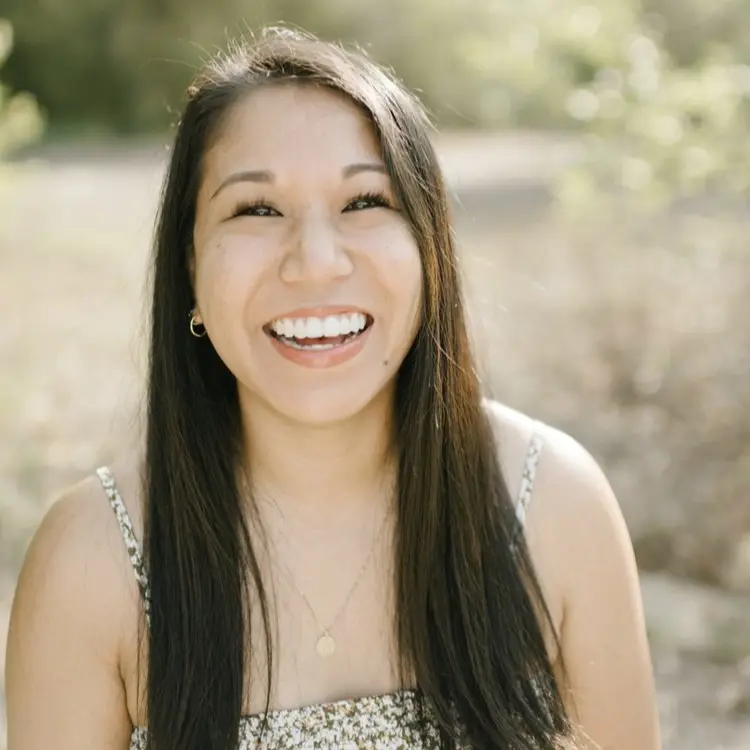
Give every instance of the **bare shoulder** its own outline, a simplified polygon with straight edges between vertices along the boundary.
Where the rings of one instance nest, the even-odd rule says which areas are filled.
[[[110,747],[115,738],[126,738],[129,721],[124,687],[120,675],[122,644],[132,625],[138,593],[116,519],[99,479],[93,474],[60,496],[44,515],[25,556],[11,610],[6,669],[9,745],[21,748],[54,745],[60,747]],[[43,710],[46,722],[33,721]]]
[[[586,448],[567,434],[498,404],[487,404],[499,435],[500,450],[505,462],[519,460],[513,457],[536,430],[543,442],[526,525],[526,536],[538,576],[553,609],[561,607],[559,636],[567,674],[565,698],[578,729],[583,747],[605,747],[617,750],[637,747],[652,750],[660,746],[654,684],[636,561],[626,524],[614,493],[602,469]]]
[[[532,498],[527,513],[526,534],[536,566],[550,588],[566,600],[573,596],[582,572],[604,555],[619,555],[632,574],[635,570],[630,540],[619,504],[601,467],[586,448],[568,434],[509,407],[493,401],[486,401],[486,407],[495,426],[504,473],[512,491],[519,478],[532,436],[537,433],[541,439],[542,450],[534,482]]]
[[[100,642],[113,639],[118,628],[102,629],[101,625],[118,623],[113,613],[122,612],[121,596],[131,588],[125,575],[127,558],[115,515],[97,476],[92,474],[66,491],[47,510],[28,548],[19,578],[14,605],[15,616],[22,616],[38,607],[49,607],[61,624],[67,620]]]
[[[563,528],[570,533],[570,541],[577,542],[588,536],[595,526],[621,526],[622,517],[619,505],[603,470],[588,450],[569,434],[495,401],[486,401],[486,407],[494,426],[498,440],[501,461],[507,478],[511,480],[522,466],[533,435],[541,437],[541,455],[533,489],[533,501],[530,507],[529,528],[533,532],[535,527],[553,524],[556,530],[555,537],[560,539]],[[572,545],[565,543],[566,551]]]
[[[581,485],[594,486],[601,489],[606,480],[601,469],[588,450],[568,434],[497,401],[485,400],[485,407],[490,417],[498,439],[502,460],[506,463],[525,454],[531,439],[535,434],[541,436],[544,454],[544,471],[548,485],[557,484],[559,490],[575,488],[580,489]]]

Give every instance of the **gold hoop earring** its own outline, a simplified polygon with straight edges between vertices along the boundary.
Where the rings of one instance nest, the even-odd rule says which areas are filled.
[[[195,311],[191,311],[190,315],[190,319],[189,328],[191,333],[194,337],[201,338],[206,336],[207,332],[204,325],[198,320]],[[200,325],[200,330],[196,327]]]

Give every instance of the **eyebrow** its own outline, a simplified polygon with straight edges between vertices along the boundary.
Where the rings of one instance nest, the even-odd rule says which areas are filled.
[[[357,163],[346,166],[342,171],[343,178],[348,178],[360,173],[370,171],[383,174],[387,174],[387,170],[384,164],[380,163]]]
[[[223,190],[230,185],[242,182],[265,183],[274,183],[274,174],[267,170],[250,170],[237,172],[232,174],[225,179],[214,192],[211,197],[211,201]],[[387,170],[384,164],[380,163],[355,163],[347,166],[342,170],[342,176],[347,179],[363,172],[374,172],[383,174],[387,174]]]

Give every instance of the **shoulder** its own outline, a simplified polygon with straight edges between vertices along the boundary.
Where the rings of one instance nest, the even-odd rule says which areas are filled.
[[[583,745],[612,748],[659,748],[658,717],[652,667],[636,560],[626,524],[613,490],[596,460],[572,437],[552,427],[536,423],[542,446],[525,528],[529,551],[559,636],[550,653],[554,664],[563,666],[563,696]],[[525,442],[534,421],[505,407],[488,405],[500,437],[500,456],[507,452],[502,443],[503,435],[511,448]]]
[[[84,641],[116,659],[124,620],[123,616],[133,589],[133,576],[117,520],[98,477],[93,473],[62,494],[46,512],[32,539],[24,559],[14,599],[12,615],[17,638],[36,631],[39,638],[44,638],[46,629],[55,629],[57,640],[67,638]]]
[[[541,575],[568,604],[579,595],[582,583],[589,587],[595,577],[601,578],[602,588],[606,588],[608,575],[614,571],[625,572],[630,579],[637,578],[630,539],[619,504],[601,467],[588,450],[575,439],[564,432],[496,402],[488,401],[485,406],[497,433],[501,463],[512,494],[518,482],[532,436],[536,433],[540,437],[541,453],[534,481],[533,494],[527,515],[526,534],[535,564]],[[608,568],[600,563],[607,560],[616,563]]]
[[[60,497],[47,511],[25,555],[11,610],[6,663],[6,686],[9,745],[20,747],[113,747],[126,745],[130,724],[123,678],[123,656],[125,644],[132,639],[137,591],[116,519],[97,476],[90,476]],[[42,711],[45,721],[38,721]]]
[[[522,468],[533,436],[539,436],[541,453],[533,490],[534,498],[530,511],[532,522],[538,525],[553,522],[558,534],[563,528],[574,538],[586,536],[592,529],[592,524],[597,526],[614,524],[619,527],[621,516],[620,508],[603,470],[588,450],[569,434],[497,402],[487,400],[485,406],[497,438],[501,464],[511,482]]]

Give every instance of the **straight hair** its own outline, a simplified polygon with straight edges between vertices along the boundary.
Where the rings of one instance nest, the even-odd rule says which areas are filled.
[[[397,374],[394,409],[397,492],[394,564],[395,630],[401,685],[414,684],[425,714],[436,721],[444,747],[460,739],[476,748],[552,750],[561,747],[571,728],[543,638],[542,622],[552,623],[523,537],[513,540],[514,506],[499,465],[498,450],[471,352],[446,190],[431,139],[431,123],[417,99],[363,53],[278,27],[265,31],[253,40],[236,42],[208,63],[192,84],[177,129],[163,188],[154,242],[144,484],[144,548],[151,589],[146,706],[150,747],[159,750],[235,750],[251,650],[263,647],[267,655],[266,714],[270,703],[273,655],[270,607],[238,485],[244,446],[236,380],[209,341],[188,335],[188,314],[195,301],[189,272],[196,201],[208,148],[215,142],[234,107],[262,87],[288,84],[323,87],[348,97],[371,123],[397,197],[418,244],[423,272],[422,310],[417,335]],[[263,633],[250,632],[250,590],[260,610]]]

